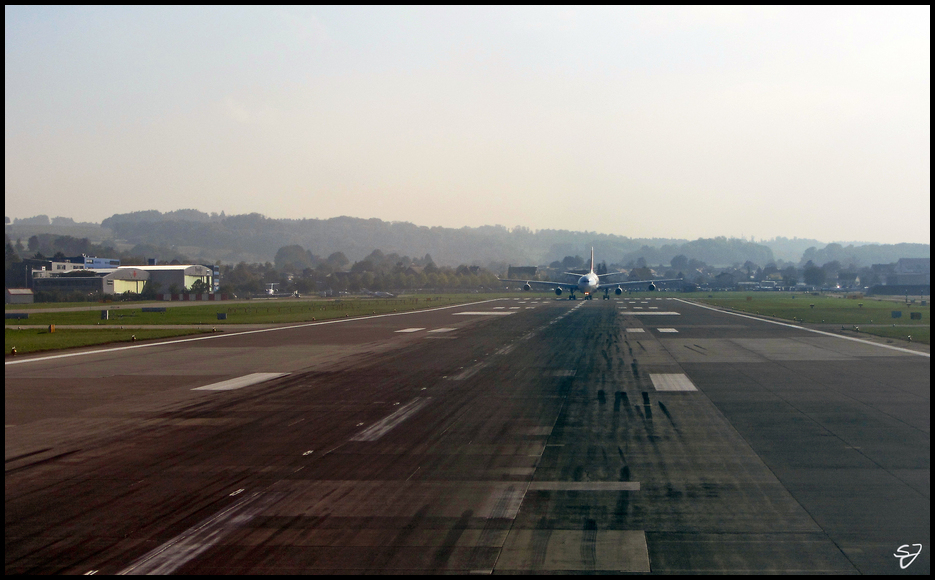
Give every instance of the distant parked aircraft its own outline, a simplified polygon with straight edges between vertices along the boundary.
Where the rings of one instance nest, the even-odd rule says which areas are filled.
[[[570,293],[569,300],[576,300],[575,292],[580,291],[586,299],[591,300],[595,291],[604,290],[604,299],[609,299],[609,292],[612,287],[616,295],[622,295],[624,287],[632,288],[641,286],[650,291],[656,290],[655,282],[668,282],[681,281],[681,279],[663,279],[648,281],[607,282],[602,284],[599,279],[620,274],[616,273],[603,274],[599,275],[594,272],[594,251],[592,246],[590,272],[581,276],[576,283],[527,280],[528,281],[518,280],[500,279],[504,282],[518,282],[523,283],[523,290],[529,291],[535,284],[553,287],[555,294],[559,297],[565,290]],[[565,272],[570,275],[580,275],[572,272]]]

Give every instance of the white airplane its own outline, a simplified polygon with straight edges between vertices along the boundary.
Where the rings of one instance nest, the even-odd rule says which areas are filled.
[[[527,280],[516,280],[500,279],[504,282],[523,282],[523,290],[530,291],[533,285],[544,285],[553,287],[556,295],[560,296],[566,290],[570,293],[569,300],[576,300],[575,293],[580,291],[588,301],[592,299],[595,291],[604,290],[603,300],[609,299],[609,292],[612,287],[616,295],[622,295],[624,287],[635,287],[641,285],[650,291],[656,290],[655,282],[668,282],[681,281],[681,279],[664,279],[644,281],[611,282],[601,283],[599,278],[622,274],[618,272],[598,275],[594,271],[594,252],[592,246],[590,271],[586,274],[580,276],[577,283]],[[572,272],[565,272],[569,275],[580,275]]]

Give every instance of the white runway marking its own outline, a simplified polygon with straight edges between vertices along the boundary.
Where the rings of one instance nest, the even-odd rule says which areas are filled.
[[[644,333],[644,329],[642,328],[626,328],[626,332],[631,333]]]
[[[697,389],[685,374],[649,374],[654,387],[658,391],[697,391]]]
[[[440,328],[431,330],[427,331],[430,333],[441,333],[450,332],[456,330],[455,328]]]
[[[247,497],[199,525],[188,530],[142,557],[125,569],[119,572],[118,575],[170,574],[217,543],[226,535],[248,522],[277,498],[275,494],[265,494],[257,492]]]
[[[677,316],[681,313],[673,311],[646,311],[644,312],[633,312],[628,314],[645,316],[648,315],[673,315]]]
[[[264,382],[290,374],[291,373],[253,373],[241,377],[192,389],[193,390],[204,390],[217,391],[234,390],[255,384]]]
[[[673,328],[657,328],[657,331],[663,333],[678,333],[677,329]]]
[[[407,329],[403,329],[395,331],[393,332],[400,333],[410,333],[425,330],[425,328],[405,328]]]
[[[470,311],[466,312],[461,312],[453,313],[453,315],[458,316],[467,316],[490,315],[510,315],[516,313],[511,311],[496,312],[490,311]]]
[[[414,414],[429,402],[432,398],[416,398],[400,408],[395,412],[352,437],[349,441],[375,441],[380,438]]]

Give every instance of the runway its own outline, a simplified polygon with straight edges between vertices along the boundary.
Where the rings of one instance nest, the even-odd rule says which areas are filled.
[[[136,349],[87,349],[88,354],[7,364],[5,374],[5,573],[502,573],[628,572],[641,573],[930,573],[930,358],[919,354],[720,312],[671,298],[568,301],[526,293],[519,299],[165,344]],[[894,552],[921,543],[923,550],[904,570]]]

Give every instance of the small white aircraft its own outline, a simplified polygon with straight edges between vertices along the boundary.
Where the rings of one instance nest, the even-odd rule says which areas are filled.
[[[595,291],[604,290],[603,300],[609,299],[609,292],[613,287],[615,295],[621,295],[625,286],[631,288],[641,286],[647,290],[652,291],[656,290],[655,282],[670,282],[681,281],[681,279],[664,279],[644,281],[611,282],[601,283],[600,278],[616,275],[621,275],[622,273],[613,273],[597,275],[594,271],[594,252],[592,246],[590,270],[587,274],[582,275],[571,272],[565,272],[569,275],[581,276],[576,283],[527,280],[516,280],[500,279],[504,282],[518,282],[523,283],[523,290],[528,291],[536,284],[553,287],[556,295],[560,296],[565,291],[569,292],[569,300],[576,300],[575,292],[580,291],[588,301],[592,299]]]

